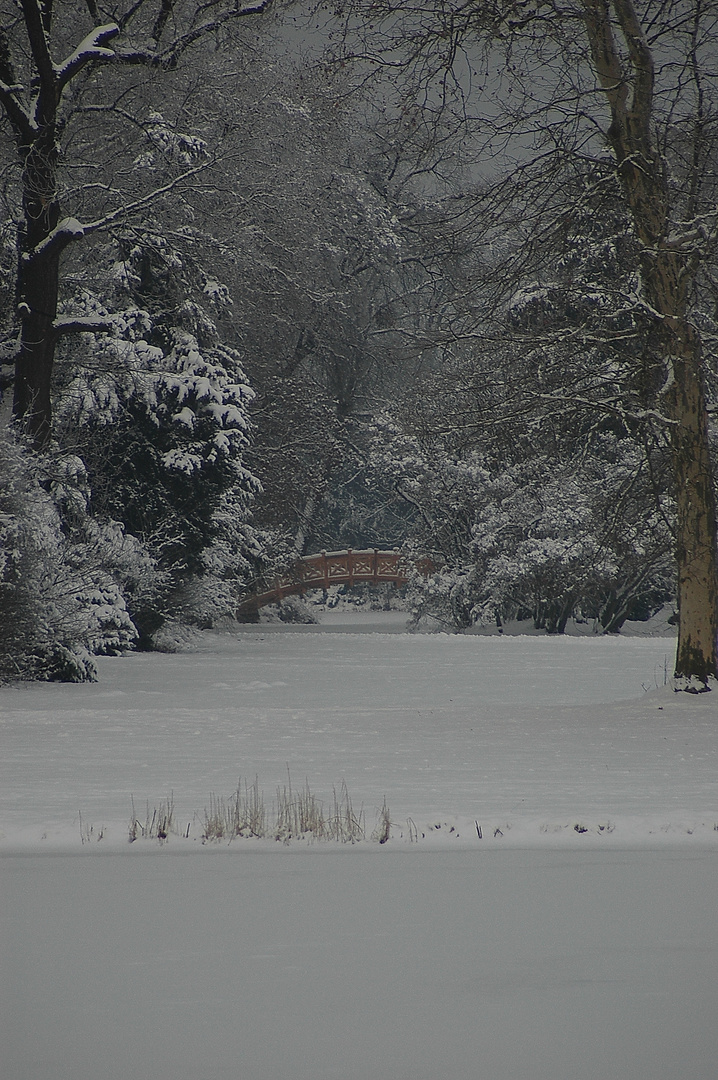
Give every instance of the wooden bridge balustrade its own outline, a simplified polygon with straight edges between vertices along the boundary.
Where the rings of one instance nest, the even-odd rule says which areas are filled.
[[[392,583],[397,588],[407,583],[412,566],[427,575],[433,568],[429,560],[408,561],[399,551],[383,551],[378,549],[360,550],[348,550],[329,553],[325,551],[298,559],[286,572],[277,576],[269,589],[246,597],[238,605],[238,618],[250,618],[263,606],[281,601],[286,596],[302,594],[312,589],[328,589],[334,585],[343,585]]]

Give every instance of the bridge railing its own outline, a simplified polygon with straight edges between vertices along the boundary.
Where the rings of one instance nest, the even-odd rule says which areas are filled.
[[[343,585],[392,583],[396,588],[406,584],[413,567],[428,575],[432,568],[429,560],[412,561],[397,550],[382,550],[376,549],[358,550],[348,549],[329,553],[325,551],[298,559],[288,570],[277,576],[268,588],[243,598],[238,606],[238,613],[240,617],[249,615],[270,603],[277,603],[287,596],[301,594],[313,589],[328,589],[334,585]]]

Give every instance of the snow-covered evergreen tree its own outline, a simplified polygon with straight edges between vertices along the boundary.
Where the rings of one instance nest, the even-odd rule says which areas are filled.
[[[113,334],[87,335],[60,361],[56,411],[61,439],[78,447],[90,475],[93,513],[101,520],[120,521],[127,532],[141,541],[166,577],[148,608],[131,607],[144,641],[166,617],[176,614],[208,626],[218,614],[233,614],[233,594],[262,547],[249,522],[249,505],[260,484],[242,463],[249,443],[248,407],[253,397],[237,352],[223,343],[211,314],[210,305],[226,302],[226,290],[183,260],[182,252],[170,246],[161,235],[148,231],[124,248],[105,284],[114,315],[88,290],[73,300],[112,323]],[[203,589],[189,583],[207,576]],[[188,597],[205,597],[193,606]]]

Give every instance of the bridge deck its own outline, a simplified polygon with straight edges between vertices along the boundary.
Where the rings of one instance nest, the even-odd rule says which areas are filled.
[[[297,559],[295,563],[283,573],[277,576],[269,589],[245,597],[238,606],[238,615],[248,615],[271,603],[277,603],[287,596],[301,594],[313,589],[327,589],[333,585],[352,585],[362,583],[378,584],[389,583],[397,587],[405,585],[414,566],[424,573],[429,573],[428,559],[414,563],[396,550],[391,551],[375,549],[359,550],[349,549],[330,553],[325,551]]]

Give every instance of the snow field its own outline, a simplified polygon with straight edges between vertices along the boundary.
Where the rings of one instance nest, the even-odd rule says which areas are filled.
[[[141,818],[173,793],[177,825],[196,846],[210,794],[228,797],[240,781],[258,782],[268,807],[290,772],[294,786],[308,785],[325,803],[344,779],[356,811],[362,808],[369,833],[385,798],[394,824],[391,841],[475,844],[496,838],[507,844],[661,843],[675,839],[718,846],[718,746],[714,695],[675,695],[661,684],[674,642],[660,639],[452,637],[375,633],[310,632],[258,627],[236,636],[206,635],[194,654],[136,655],[101,660],[97,685],[38,685],[0,690],[0,848],[76,846],[89,829],[106,846],[126,846],[132,799]]]
[[[654,639],[417,637],[371,630],[362,619],[312,630],[253,628],[236,636],[205,635],[196,653],[101,660],[99,685],[6,687],[0,691],[0,1080],[669,1080],[714,1080],[718,1048],[716,1022],[718,854],[716,767],[718,707],[711,696],[674,695],[661,684],[672,642]],[[212,792],[225,795],[256,775],[268,801],[287,771],[325,799],[345,779],[356,810],[362,802],[369,832],[386,795],[393,824],[390,842],[347,844],[242,840],[202,845],[198,817]],[[173,791],[178,825],[191,824],[189,838],[128,842],[130,803],[156,805]]]

